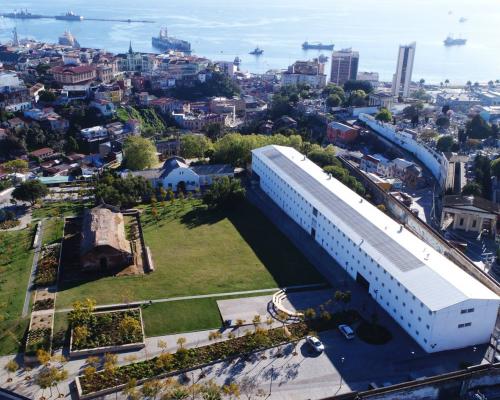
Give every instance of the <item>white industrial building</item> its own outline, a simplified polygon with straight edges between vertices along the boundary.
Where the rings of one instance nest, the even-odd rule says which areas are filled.
[[[497,295],[377,208],[332,177],[293,148],[270,145],[252,151],[252,172],[259,181],[261,189],[282,209],[316,240],[356,281],[368,290],[373,297],[426,352],[434,352],[465,347],[487,342],[493,330],[497,316],[499,299]]]

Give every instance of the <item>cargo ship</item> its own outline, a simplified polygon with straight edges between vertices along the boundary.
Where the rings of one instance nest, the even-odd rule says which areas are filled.
[[[1,15],[6,18],[21,19],[40,19],[45,17],[42,15],[37,14],[33,14],[27,11],[28,10],[23,10],[19,11],[19,13],[16,9],[13,13],[5,13]]]
[[[443,42],[445,46],[454,46],[465,45],[467,41],[467,39],[458,38],[454,38],[450,36],[448,36]]]
[[[328,50],[332,51],[334,47],[334,44],[324,44],[320,42],[311,43],[307,41],[302,44],[302,48],[305,50],[313,49],[320,50]]]
[[[248,53],[251,55],[256,55],[258,56],[263,54],[264,50],[263,50],[258,47],[257,47],[252,51]]]
[[[59,20],[76,21],[81,21],[85,18],[83,16],[75,14],[74,12],[70,11],[65,14],[55,16],[55,19]]]
[[[166,27],[161,29],[158,37],[152,37],[152,43],[153,47],[166,51],[172,50],[175,51],[180,51],[186,53],[191,53],[191,45],[188,41],[177,39],[173,37],[168,37],[168,32]]]

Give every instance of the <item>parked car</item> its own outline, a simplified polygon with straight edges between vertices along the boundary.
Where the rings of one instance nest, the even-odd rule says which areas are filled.
[[[345,338],[350,340],[353,339],[354,339],[355,335],[353,330],[350,326],[345,324],[342,324],[338,326],[338,328],[339,330]]]
[[[306,342],[318,353],[319,353],[323,352],[325,348],[324,347],[323,343],[317,338],[313,336],[307,336],[306,338]]]

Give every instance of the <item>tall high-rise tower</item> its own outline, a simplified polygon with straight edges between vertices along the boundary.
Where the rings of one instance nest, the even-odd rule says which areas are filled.
[[[398,60],[397,65],[396,72],[393,77],[392,92],[393,96],[400,96],[404,98],[408,97],[414,61],[416,47],[416,43],[414,42],[408,45],[399,45]]]
[[[334,51],[332,54],[331,63],[331,67],[330,82],[339,85],[343,85],[346,81],[351,80],[355,80],[357,76],[359,60],[359,52],[353,51],[349,48],[338,51]]]

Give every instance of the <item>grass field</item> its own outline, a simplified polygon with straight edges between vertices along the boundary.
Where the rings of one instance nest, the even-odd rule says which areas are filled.
[[[40,208],[34,208],[32,213],[33,219],[50,218],[56,216],[67,216],[76,215],[80,213],[86,205],[81,202],[57,201],[59,202],[44,203]]]
[[[16,351],[18,347],[18,341],[21,341],[28,321],[21,319],[22,310],[32,262],[33,252],[30,250],[33,237],[33,229],[25,229],[20,231],[4,232],[0,232],[0,314],[1,318],[0,327],[0,354],[8,354]]]
[[[153,221],[147,207],[143,219],[145,242],[151,249],[156,270],[149,275],[134,277],[109,277],[60,288],[57,303],[57,308],[68,308],[75,300],[90,297],[95,298],[98,304],[121,302],[125,300],[143,300],[202,294],[209,294],[324,282],[323,278],[292,244],[254,207],[246,203],[239,209],[231,212],[208,211],[195,200],[177,201],[173,204],[158,205],[159,221]]]
[[[61,240],[63,232],[64,223],[64,219],[59,217],[52,217],[44,221],[43,228],[42,241],[42,245],[46,245],[58,242]]]

